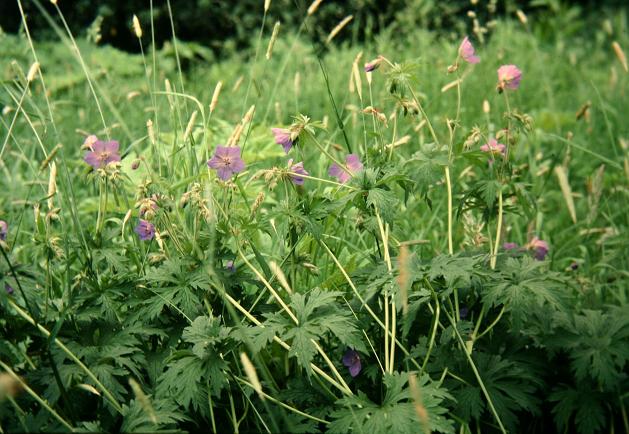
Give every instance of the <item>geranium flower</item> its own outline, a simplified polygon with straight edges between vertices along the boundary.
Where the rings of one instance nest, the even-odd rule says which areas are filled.
[[[510,89],[514,90],[518,88],[522,77],[522,72],[517,66],[513,65],[503,65],[497,70],[498,78],[498,90],[501,91],[505,89]]]
[[[271,128],[275,138],[276,143],[282,146],[287,155],[293,145],[293,141],[291,139],[291,135],[290,130],[286,129],[278,128]]]
[[[233,260],[228,260],[226,263],[225,268],[232,273],[234,273],[236,270],[236,268]]]
[[[347,170],[341,167],[335,163],[330,166],[328,173],[331,177],[336,177],[340,183],[346,183],[350,178],[358,173],[363,169],[363,165],[360,161],[358,155],[354,154],[350,154],[346,156],[346,166]]]
[[[352,377],[356,377],[360,372],[362,368],[359,354],[355,351],[349,348],[345,353],[342,360],[344,366],[348,367],[349,372]]]
[[[240,157],[241,153],[240,147],[226,147],[218,145],[214,155],[207,163],[210,168],[216,170],[219,178],[224,181],[228,180],[234,173],[238,173],[245,169],[245,164]]]
[[[5,241],[8,233],[8,225],[4,220],[0,220],[0,240]]]
[[[461,43],[458,51],[461,58],[468,63],[475,64],[480,62],[480,58],[475,55],[475,50],[472,44],[467,36],[466,36]]]
[[[138,235],[141,241],[145,241],[152,240],[155,234],[155,226],[148,221],[141,219],[138,224],[134,230]]]
[[[108,164],[114,162],[121,162],[121,157],[119,153],[119,143],[116,141],[102,141],[97,139],[96,136],[89,136],[84,143],[91,149],[84,157],[84,161],[95,169],[103,168]]]
[[[5,283],[5,290],[8,295],[12,295],[14,292],[14,288],[10,285],[7,283]]]
[[[289,169],[293,174],[290,175],[292,182],[297,185],[304,185],[304,178],[297,175],[304,175],[308,176],[309,174],[304,167],[303,162],[301,162],[294,164],[292,158],[288,162]]]
[[[506,148],[504,144],[498,143],[497,140],[492,138],[489,142],[481,146],[480,149],[481,151],[486,152],[493,154],[503,154],[504,156],[505,150]]]
[[[547,242],[538,238],[539,237],[533,237],[533,239],[528,243],[527,247],[531,250],[533,250],[533,256],[536,260],[543,261],[547,255],[549,250],[549,246]]]

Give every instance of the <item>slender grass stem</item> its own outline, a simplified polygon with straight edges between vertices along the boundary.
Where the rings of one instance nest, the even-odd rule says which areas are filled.
[[[286,409],[299,415],[323,424],[329,424],[329,422],[323,419],[318,418],[307,413],[301,411],[289,405],[284,403],[281,401],[262,391],[261,395],[273,402],[281,406]],[[248,386],[254,389],[253,385],[247,381],[238,377],[234,377],[239,381]]]
[[[500,240],[502,228],[503,214],[503,200],[502,187],[498,194],[498,218],[496,232],[496,236],[493,250],[491,255],[490,264],[492,270],[496,268],[497,255],[499,247]]]
[[[48,403],[45,399],[39,396],[34,390],[29,387],[27,383],[22,380],[12,369],[1,360],[0,361],[0,366],[15,380],[20,383],[21,387],[30,395],[59,422],[66,428],[73,433],[74,429],[71,424],[58,414]]]
[[[67,354],[69,358],[77,364],[96,385],[107,399],[116,411],[122,414],[123,413],[123,409],[114,397],[112,393],[101,383],[93,372],[69,349],[57,338],[54,338],[53,342],[65,353]],[[29,323],[37,327],[42,334],[47,338],[51,336],[50,332],[40,324],[37,324],[31,316],[17,305],[13,300],[9,299],[8,302],[17,313]]]

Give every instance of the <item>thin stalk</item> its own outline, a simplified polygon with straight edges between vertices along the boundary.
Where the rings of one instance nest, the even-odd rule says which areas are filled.
[[[448,235],[448,249],[449,255],[453,255],[453,249],[452,226],[452,215],[453,211],[452,209],[453,205],[452,200],[452,187],[451,183],[449,166],[444,167],[446,183],[448,200],[447,205],[447,213]]]
[[[460,334],[452,317],[444,310],[445,315],[447,316],[451,323],[453,327],[456,336],[463,350],[473,372],[486,399],[491,412],[498,424],[500,429],[503,434],[508,434],[496,410],[490,395],[471,356],[471,353],[467,350],[464,342]]]
[[[299,322],[297,318],[290,308],[286,304],[275,290],[265,278],[247,259],[242,250],[238,249],[238,253],[241,258],[249,268],[253,271],[256,276],[265,286],[280,305],[282,308],[290,317],[296,325],[299,325]]]
[[[430,357],[434,344],[439,323],[440,314],[441,308],[440,310],[440,305],[436,296],[433,296],[435,301],[435,306],[433,318],[434,323],[432,329],[428,347],[426,355],[420,371],[419,375],[420,379],[424,372]]]
[[[250,321],[259,327],[264,328],[264,324],[257,319],[239,303],[232,297],[229,294],[225,293],[223,295],[229,302],[233,306],[245,316]],[[320,368],[312,363],[310,363],[310,367],[318,374],[343,393],[350,395],[352,394],[351,390],[346,389],[335,380],[327,374]],[[291,346],[275,335],[272,339],[287,351],[290,351]]]
[[[19,382],[22,388],[30,395],[44,408],[56,419],[65,427],[73,433],[74,429],[71,424],[64,419],[42,398],[33,390],[7,365],[0,359],[0,366],[12,377],[18,382]]]
[[[497,324],[498,324],[503,315],[505,311],[505,305],[503,305],[498,315],[492,323],[480,334],[475,339],[479,339],[486,334]]]
[[[54,343],[74,361],[101,390],[103,394],[115,409],[117,411],[122,414],[123,410],[110,391],[101,383],[93,372],[70,350],[57,338],[54,338]],[[16,304],[14,300],[10,299],[8,301],[12,308],[23,318],[32,325],[36,326],[45,337],[48,338],[52,335],[48,330],[41,325],[36,323],[33,318]]]
[[[344,277],[352,289],[355,295],[361,303],[362,306],[382,329],[386,331],[385,325],[366,302],[359,292],[345,269],[334,254],[323,240],[319,240],[319,242],[324,248]],[[409,352],[397,338],[394,341],[398,347],[407,357],[411,355]],[[421,369],[421,366],[412,358],[410,358],[411,363],[417,367],[417,369]]]
[[[329,424],[329,422],[323,419],[318,418],[307,413],[301,411],[289,405],[282,402],[262,391],[263,392],[258,392],[267,399],[281,406],[286,409],[299,415],[310,419],[323,424]],[[238,377],[234,377],[239,381],[248,386],[254,389],[253,385],[247,381]]]
[[[497,257],[497,254],[499,246],[502,227],[503,215],[503,197],[502,190],[500,188],[498,198],[498,219],[497,223],[496,236],[493,251],[491,256],[490,265],[492,270],[495,269]]]

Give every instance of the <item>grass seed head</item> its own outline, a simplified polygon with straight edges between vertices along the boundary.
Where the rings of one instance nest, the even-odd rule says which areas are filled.
[[[262,386],[259,380],[254,366],[246,354],[247,353],[241,352],[240,354],[241,362],[248,379],[251,384],[253,388],[259,395],[260,399],[264,400],[265,398],[264,394],[262,390]]]
[[[616,56],[626,72],[629,72],[629,66],[627,62],[627,59],[621,47],[617,41],[612,42],[612,47],[614,51]]]
[[[326,40],[326,43],[330,43],[347,24],[353,19],[353,15],[348,15],[350,16],[347,16],[332,29]]]
[[[210,105],[210,113],[214,112],[215,109],[217,105],[222,86],[222,81],[219,81],[216,85],[213,94]]]
[[[323,0],[314,0],[309,7],[307,11],[307,15],[310,16],[314,14]]]
[[[135,14],[133,16],[132,23],[133,29],[136,36],[139,40],[142,36],[142,29],[139,20]]]
[[[277,21],[274,26],[271,37],[268,44],[266,54],[266,59],[269,60],[271,58],[274,45],[278,36],[280,27],[280,23],[281,22]]]

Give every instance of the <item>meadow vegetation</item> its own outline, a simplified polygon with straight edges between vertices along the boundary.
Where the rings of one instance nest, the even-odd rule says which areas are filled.
[[[68,31],[59,8],[52,15],[42,12],[57,38],[33,41],[26,16],[19,35],[0,34],[0,187],[0,432],[437,432],[446,433],[507,432],[628,432],[629,288],[629,74],[625,52],[629,46],[626,9],[597,18],[565,15],[529,20],[523,12],[481,23],[466,32],[387,28],[360,44],[334,38],[314,43],[302,34],[317,24],[317,9],[303,10],[301,26],[273,29],[275,9],[269,0],[259,7],[265,23],[248,48],[218,56],[203,45],[175,40],[161,48],[151,44],[151,20],[134,22],[142,54],[128,54]],[[350,21],[339,33],[353,31]]]

